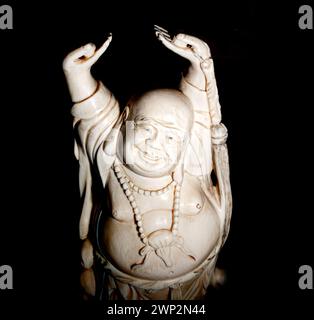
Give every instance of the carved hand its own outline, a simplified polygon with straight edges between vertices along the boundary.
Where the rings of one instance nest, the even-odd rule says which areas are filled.
[[[189,35],[183,34],[179,34],[172,38],[170,36],[166,30],[160,27],[155,26],[155,32],[157,37],[163,44],[166,47],[177,54],[190,61],[191,65],[185,78],[191,83],[197,87],[205,90],[206,84],[206,80],[204,74],[201,67],[201,63],[210,58],[211,58],[211,53],[209,48],[207,44],[203,41],[195,37]]]
[[[203,41],[195,37],[189,35],[183,34],[179,34],[171,39],[167,31],[159,27],[155,28],[156,35],[161,42],[169,49],[179,55],[187,59],[194,65],[199,65],[203,61],[211,57],[210,49],[207,44]]]
[[[73,73],[78,73],[86,71],[89,71],[92,66],[100,57],[104,53],[108,47],[113,37],[110,35],[101,47],[96,51],[96,46],[92,43],[87,44],[73,51],[67,55],[63,62],[63,69],[66,74]]]
[[[92,43],[83,46],[73,51],[67,55],[63,62],[63,68],[69,88],[70,93],[73,101],[79,101],[84,99],[92,94],[95,90],[97,86],[97,83],[90,73],[90,69],[106,50],[108,47],[112,39],[111,34],[100,48],[96,50],[96,46]]]

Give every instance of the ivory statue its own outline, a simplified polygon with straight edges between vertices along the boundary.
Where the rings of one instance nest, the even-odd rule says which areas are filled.
[[[75,141],[75,155],[79,162],[79,185],[83,203],[80,221],[80,236],[82,240],[82,266],[81,283],[86,295],[104,299],[198,299],[204,296],[209,285],[215,282],[220,273],[214,272],[218,254],[228,235],[232,208],[227,149],[226,145],[227,131],[221,120],[221,115],[212,57],[208,45],[198,38],[183,34],[171,37],[165,29],[155,26],[156,36],[166,48],[189,60],[190,64],[188,71],[181,81],[179,89],[160,89],[150,91],[138,97],[132,98],[121,113],[118,103],[113,95],[103,84],[92,77],[90,69],[107,49],[112,39],[111,34],[98,50],[94,44],[88,44],[72,52],[64,59],[63,67],[73,104],[72,113],[74,119]]]

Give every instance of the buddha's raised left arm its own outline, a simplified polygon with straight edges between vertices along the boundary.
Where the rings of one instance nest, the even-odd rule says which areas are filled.
[[[192,103],[194,112],[194,122],[188,150],[189,154],[185,157],[185,170],[191,174],[199,177],[203,184],[205,192],[218,213],[221,220],[221,243],[223,243],[228,233],[231,214],[231,192],[230,188],[228,154],[226,144],[227,134],[227,130],[221,122],[221,114],[218,93],[214,71],[214,66],[209,47],[205,42],[195,37],[183,34],[179,34],[171,38],[165,29],[157,27],[156,32],[157,37],[167,48],[190,61],[190,65],[188,71],[181,81],[180,86],[180,90],[189,98]],[[212,176],[213,172],[216,175],[217,181],[213,181]]]

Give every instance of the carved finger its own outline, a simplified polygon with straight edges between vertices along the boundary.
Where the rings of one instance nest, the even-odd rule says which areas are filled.
[[[185,56],[186,56],[187,50],[191,50],[188,48],[184,48],[176,46],[173,42],[165,38],[163,34],[159,33],[156,33],[156,34],[158,38],[163,44],[166,47],[172,51],[180,55]]]
[[[93,64],[96,62],[107,49],[112,39],[112,34],[110,34],[106,41],[103,44],[98,50],[96,50],[90,58],[90,60],[92,63]]]
[[[164,36],[167,40],[172,41],[171,36],[170,36],[168,31],[165,29],[159,26],[155,25],[154,28],[155,31],[157,36],[157,38],[160,34]]]
[[[156,34],[158,38],[160,34],[161,35],[167,40],[171,42],[172,40],[169,34],[167,33],[165,33],[161,31],[156,31]]]
[[[156,25],[154,25],[154,29],[157,31],[162,31],[166,33],[168,33],[168,30],[165,29],[160,26]]]

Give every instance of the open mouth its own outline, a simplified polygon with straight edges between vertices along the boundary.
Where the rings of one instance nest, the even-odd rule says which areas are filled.
[[[139,148],[138,148],[140,155],[141,156],[143,160],[151,162],[156,162],[162,159],[162,156],[156,154],[150,153],[146,151],[142,150]]]
[[[145,159],[147,159],[151,161],[160,161],[158,160],[163,159],[159,156],[150,154],[148,152],[142,151],[142,153]]]

